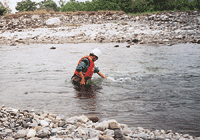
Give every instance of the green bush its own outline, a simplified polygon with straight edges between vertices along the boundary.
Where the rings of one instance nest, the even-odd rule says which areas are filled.
[[[32,0],[27,0],[23,1],[23,0],[21,2],[17,2],[17,7],[16,5],[15,9],[20,12],[27,11],[33,11],[37,9],[36,7],[36,3],[31,1]]]
[[[53,0],[45,0],[43,1],[42,1],[38,3],[39,7],[39,9],[45,9],[57,11],[60,11],[60,9],[57,5]]]
[[[9,9],[7,9],[3,6],[1,6],[0,9],[0,14],[1,16],[6,14],[8,10]]]

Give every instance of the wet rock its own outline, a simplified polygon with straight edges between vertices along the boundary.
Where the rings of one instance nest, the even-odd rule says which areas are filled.
[[[132,42],[137,43],[140,41],[137,39],[133,39]]]
[[[49,49],[55,49],[57,48],[53,46]]]
[[[92,115],[94,116],[87,116],[89,120],[91,120],[93,122],[98,122],[99,120],[98,116],[96,116]]]
[[[119,45],[115,45],[114,47],[119,47]]]

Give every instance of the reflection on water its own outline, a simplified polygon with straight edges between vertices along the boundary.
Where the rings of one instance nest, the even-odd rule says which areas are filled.
[[[136,45],[126,48],[126,44],[120,44],[119,48],[112,47],[117,44],[108,44],[64,44],[54,45],[57,49],[53,50],[49,49],[52,45],[7,46],[0,47],[0,54],[1,58],[0,65],[0,105],[4,104],[5,106],[18,107],[24,109],[34,109],[38,111],[46,110],[53,113],[62,114],[68,117],[84,114],[94,114],[100,117],[101,120],[108,119],[116,119],[118,122],[127,124],[131,127],[139,126],[151,129],[158,129],[171,130],[182,133],[188,133],[199,137],[200,131],[199,121],[200,107],[200,45],[190,44],[183,44],[172,46],[156,46]],[[96,65],[100,68],[101,72],[111,78],[104,80],[95,75],[89,86],[80,88],[73,86],[70,80],[79,59],[89,53],[96,46],[103,52]]]

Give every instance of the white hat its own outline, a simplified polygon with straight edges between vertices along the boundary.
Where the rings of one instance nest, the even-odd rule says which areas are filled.
[[[99,57],[101,55],[101,51],[97,48],[96,48],[94,49],[93,49],[91,53],[92,53],[96,56]]]

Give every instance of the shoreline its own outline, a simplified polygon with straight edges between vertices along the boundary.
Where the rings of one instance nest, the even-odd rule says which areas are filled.
[[[153,130],[145,129],[141,127],[129,128],[127,124],[119,124],[115,119],[109,120],[105,120],[101,122],[98,122],[98,117],[94,116],[84,116],[86,115],[75,116],[70,118],[66,118],[63,116],[58,115],[47,112],[43,112],[39,113],[35,111],[23,110],[18,109],[14,108],[7,108],[4,106],[0,106],[0,138],[7,140],[21,139],[38,140],[46,139],[53,140],[72,140],[74,139],[79,140],[83,139],[98,140],[120,140],[143,139],[163,139],[196,140],[200,140],[200,137],[194,137],[187,134],[181,134],[174,132],[171,130],[166,131],[162,130]]]
[[[150,14],[138,16],[130,16],[122,12],[85,12],[74,14],[42,14],[38,15],[34,14],[21,14],[4,17],[0,17],[0,33],[1,31],[0,40],[0,44],[5,45],[9,45],[14,46],[18,45],[41,44],[53,44],[76,43],[122,43],[126,42],[130,45],[139,44],[168,45],[170,46],[175,44],[182,43],[196,43],[200,44],[200,11],[193,11],[191,12],[166,12],[155,14]]]

